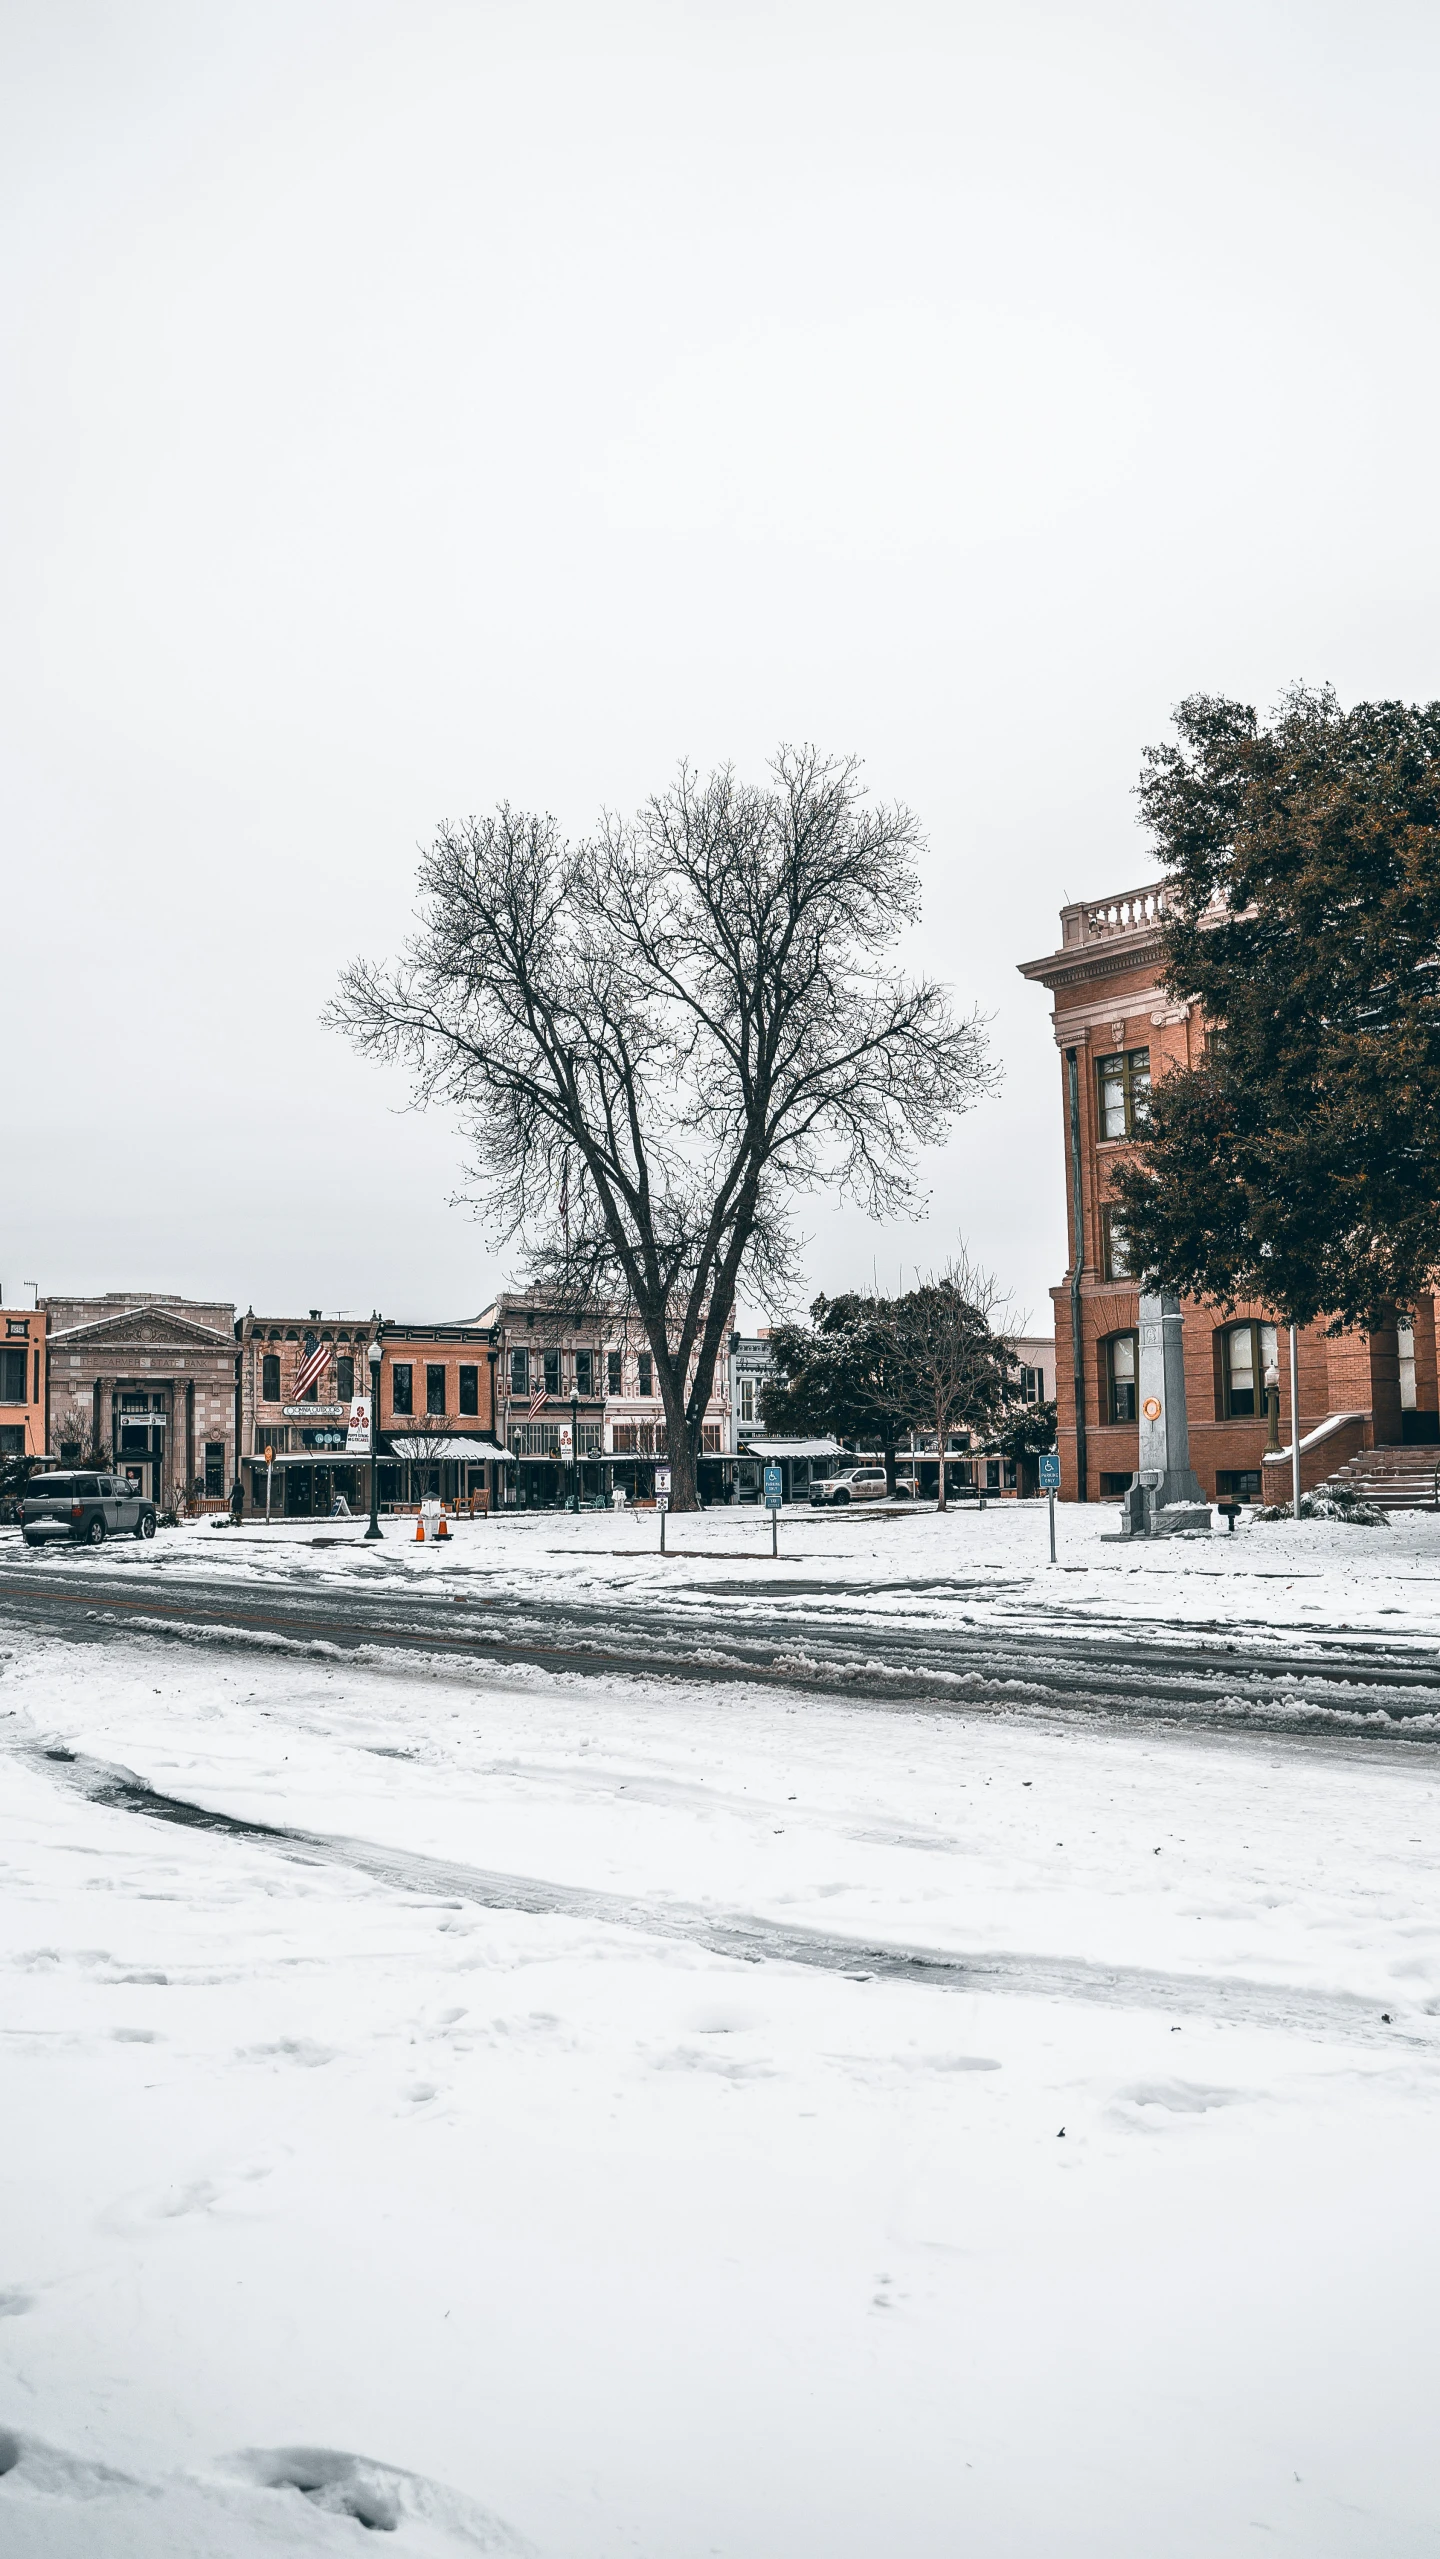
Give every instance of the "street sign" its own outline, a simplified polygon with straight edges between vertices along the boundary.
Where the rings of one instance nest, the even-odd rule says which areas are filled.
[[[655,1506],[658,1513],[667,1514],[670,1506],[668,1492],[656,1495]]]
[[[368,1395],[358,1395],[351,1399],[345,1443],[346,1454],[366,1456],[371,1455],[371,1401]]]
[[[783,1482],[781,1466],[767,1463],[764,1470],[764,1505],[767,1509],[778,1510],[783,1507]]]
[[[1044,1452],[1039,1455],[1039,1484],[1042,1491],[1059,1489],[1061,1481],[1059,1452]]]
[[[657,1498],[664,1496],[668,1508],[668,1499],[671,1489],[671,1467],[667,1464],[657,1464],[654,1471],[655,1490]]]

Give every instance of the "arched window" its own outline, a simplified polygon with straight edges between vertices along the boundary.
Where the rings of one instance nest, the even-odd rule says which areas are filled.
[[[1220,1406],[1222,1418],[1257,1417],[1265,1412],[1265,1377],[1267,1370],[1278,1367],[1278,1334],[1275,1325],[1249,1320],[1229,1326],[1220,1332]]]
[[[1108,1335],[1102,1344],[1103,1361],[1102,1370],[1106,1401],[1105,1419],[1111,1423],[1134,1423],[1138,1415],[1138,1334],[1132,1330]]]

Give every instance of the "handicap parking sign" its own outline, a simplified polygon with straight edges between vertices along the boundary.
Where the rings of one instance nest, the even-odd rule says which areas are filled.
[[[764,1471],[764,1507],[779,1510],[783,1505],[782,1471],[779,1465],[767,1464]]]
[[[1060,1460],[1058,1452],[1044,1452],[1039,1455],[1039,1484],[1042,1491],[1059,1489],[1061,1480],[1060,1471]]]

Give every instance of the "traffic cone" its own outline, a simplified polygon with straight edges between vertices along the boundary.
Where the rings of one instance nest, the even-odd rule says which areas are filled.
[[[436,1534],[438,1540],[448,1540],[450,1533],[448,1527],[446,1514],[442,1508],[439,1515]]]
[[[425,1542],[425,1533],[423,1513],[417,1513],[416,1542]]]

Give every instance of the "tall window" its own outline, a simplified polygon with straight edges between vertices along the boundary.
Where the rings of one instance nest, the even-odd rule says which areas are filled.
[[[262,1378],[261,1393],[262,1401],[269,1403],[279,1403],[281,1394],[280,1372],[281,1366],[279,1354],[265,1354],[262,1359]]]
[[[742,1374],[737,1380],[738,1411],[737,1418],[742,1425],[754,1425],[757,1419],[756,1400],[756,1380],[754,1376]]]
[[[1415,1410],[1417,1398],[1415,1333],[1411,1322],[1402,1320],[1397,1325],[1397,1340],[1399,1360],[1399,1379],[1401,1408],[1405,1410]]]
[[[478,1416],[478,1365],[461,1364],[458,1371],[458,1401],[459,1411],[462,1416]]]
[[[637,1365],[639,1395],[644,1398],[651,1397],[653,1390],[653,1367],[652,1356],[647,1350],[638,1354]]]
[[[607,1375],[607,1393],[616,1397],[622,1393],[623,1367],[623,1355],[621,1351],[612,1349],[606,1353]]]
[[[205,1494],[208,1499],[224,1496],[224,1443],[205,1443]]]
[[[1119,1280],[1131,1277],[1131,1265],[1127,1241],[1119,1210],[1107,1207],[1101,1210],[1103,1273],[1107,1280]]]
[[[442,1364],[426,1364],[426,1411],[428,1415],[444,1415],[446,1411],[446,1367]]]
[[[343,1354],[336,1357],[336,1382],[337,1400],[348,1403],[353,1399],[355,1391],[355,1361],[353,1355]]]
[[[23,1405],[27,1399],[26,1388],[27,1350],[23,1347],[0,1349],[0,1402],[9,1405]]]
[[[1147,1047],[1101,1057],[1097,1061],[1099,1137],[1105,1141],[1132,1137],[1148,1116],[1150,1085],[1150,1053]]]
[[[560,1393],[560,1353],[558,1349],[546,1349],[542,1354],[545,1391],[547,1397],[558,1397]]]
[[[391,1368],[392,1393],[391,1404],[392,1413],[410,1415],[413,1411],[413,1368],[411,1363],[394,1362]]]
[[[1107,1394],[1107,1420],[1112,1423],[1134,1423],[1138,1417],[1138,1334],[1130,1331],[1109,1336],[1103,1345],[1105,1357],[1104,1372]]]
[[[594,1352],[588,1349],[578,1349],[575,1353],[575,1382],[577,1394],[585,1398],[591,1397],[594,1391]]]
[[[527,1349],[522,1347],[510,1350],[510,1386],[512,1395],[523,1396],[528,1392],[529,1378],[529,1357]]]
[[[1022,1400],[1030,1404],[1039,1404],[1045,1400],[1043,1367],[1022,1365],[1019,1372]]]
[[[1226,1327],[1221,1337],[1221,1363],[1222,1411],[1225,1418],[1240,1418],[1261,1415],[1265,1410],[1264,1374],[1271,1367],[1278,1369],[1278,1335],[1276,1326],[1252,1321]]]

